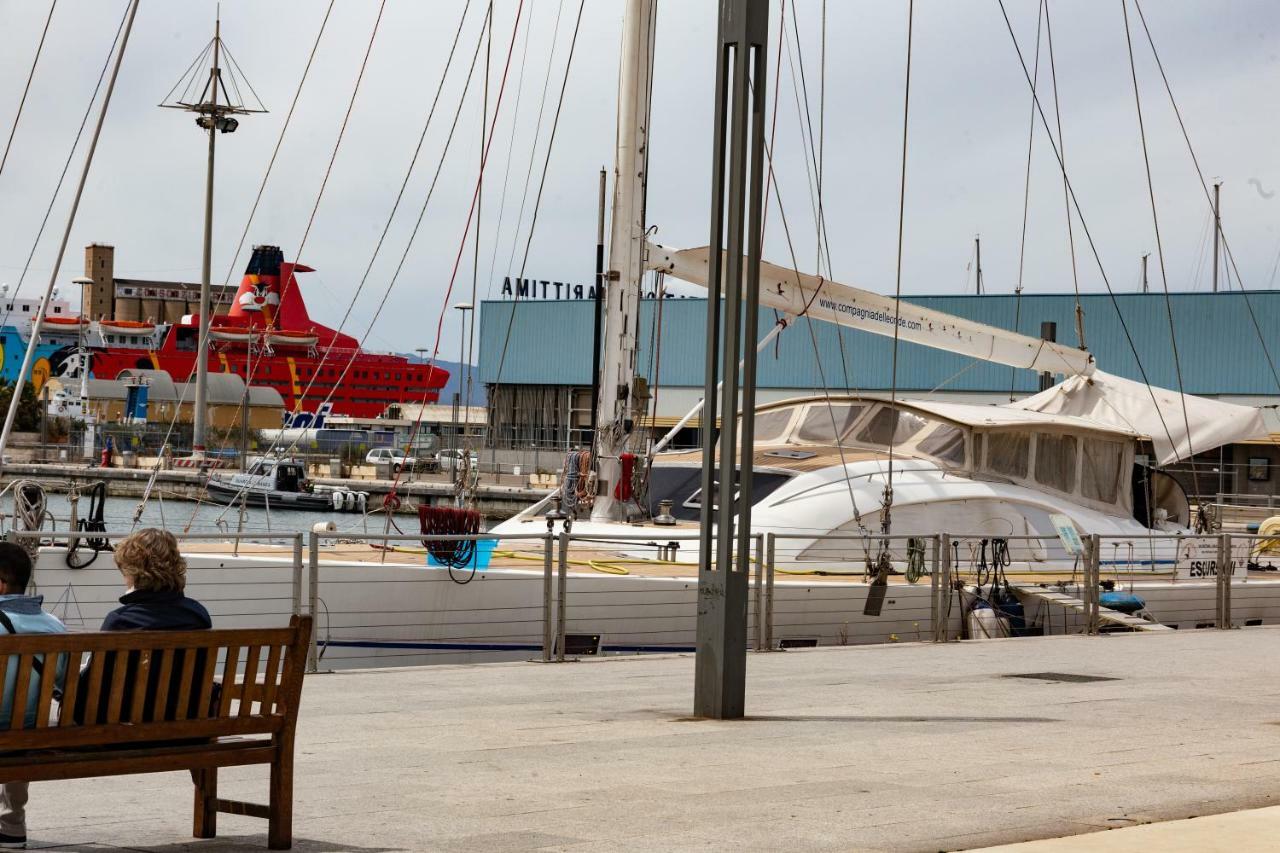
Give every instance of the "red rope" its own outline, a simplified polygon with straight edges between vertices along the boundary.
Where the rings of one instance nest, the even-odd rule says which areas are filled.
[[[630,500],[633,496],[632,483],[636,459],[636,455],[632,453],[622,453],[619,457],[621,468],[621,474],[618,482],[615,486],[614,493],[615,499],[622,501]]]

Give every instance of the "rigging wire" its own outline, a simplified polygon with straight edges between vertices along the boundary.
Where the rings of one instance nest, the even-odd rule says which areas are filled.
[[[580,27],[585,0],[580,0],[579,7],[563,76],[558,100],[551,127],[540,179],[534,203],[529,230],[527,234],[518,277],[523,278],[537,224],[547,174],[558,127]],[[513,328],[515,316],[515,302],[519,301],[518,291],[508,314],[507,323],[499,358],[495,384],[500,384]]]
[[[1095,241],[1082,212],[1080,203],[1068,176],[1065,180],[1072,205],[1080,223],[1091,253],[1109,297],[1121,328],[1152,402],[1155,411],[1171,447],[1176,447],[1133,338],[1107,274]],[[1003,0],[995,0],[1000,10],[1025,79],[1030,87],[1031,81],[1030,73]],[[1045,130],[1051,148],[1061,167],[1063,161],[1056,142],[1053,138],[1046,115],[1038,96],[1034,96],[1037,113]]]
[[[481,115],[480,152],[481,157],[477,193],[476,221],[471,292],[471,309],[467,331],[465,364],[458,366],[465,374],[465,389],[464,396],[465,418],[462,444],[469,460],[472,443],[470,426],[471,422],[472,365],[474,357],[474,338],[480,256],[484,166],[486,125],[488,109],[492,37],[493,4],[490,0],[489,6],[486,47],[484,90]],[[514,29],[519,31],[519,10]],[[493,129],[496,134],[497,117],[495,112]],[[526,44],[528,37],[528,27],[526,27]],[[497,238],[495,234],[494,243],[496,247]]]
[[[50,5],[30,68],[9,133],[3,153],[0,157],[0,176],[2,174],[8,158],[20,118],[21,118],[44,45],[52,18],[57,5],[57,0],[52,0]]]
[[[488,136],[480,162],[479,171],[463,233],[437,320],[436,336],[431,357],[428,364],[433,366],[438,356],[445,314],[449,308],[448,303],[456,281],[471,225],[478,206],[484,172],[497,127],[496,116],[501,107],[506,88],[519,27],[524,0],[518,4],[495,104],[495,122],[490,127]],[[423,399],[413,426],[409,433],[406,452],[411,448],[421,427],[428,392],[424,391]],[[395,475],[387,497],[393,499],[403,470]],[[575,28],[575,41],[577,32]]]
[[[909,0],[908,7],[906,57],[903,109],[901,170],[900,175],[896,270],[895,281],[895,312],[891,370],[891,405],[896,406],[897,392],[897,371],[899,351],[899,333],[905,210],[905,188],[906,190],[911,70],[912,56],[914,0]],[[891,511],[893,499],[893,455],[897,422],[895,416],[894,427],[888,442],[888,473],[885,487],[881,523],[882,533],[887,535],[891,530]]]
[[[1065,159],[1065,143],[1061,121],[1060,100],[1056,74],[1056,65],[1053,44],[1051,22],[1047,0],[1044,0],[1043,7],[1046,38],[1052,85],[1055,119],[1058,137],[1058,159],[1063,177],[1063,193],[1075,302],[1075,328],[1078,349],[1088,350],[1084,329],[1084,314],[1080,299],[1078,271]]]
[[[1046,0],[1041,0],[1038,7],[1035,49],[1032,76],[1032,102],[1029,109],[1029,130],[1024,182],[1024,193],[1017,278],[1015,290],[1015,318],[1014,329],[1015,333],[1021,333],[1021,300],[1023,289],[1027,227],[1028,223],[1030,178],[1035,131],[1035,94],[1038,83],[1038,71],[1040,62],[1042,19]],[[1015,391],[1018,372],[1017,368],[1011,368],[1011,376],[1009,398],[1010,402],[1015,401]]]
[[[359,93],[385,10],[386,0],[380,0],[378,10],[350,97],[318,191],[310,214],[297,250],[294,254],[295,262],[301,259],[336,160],[342,145],[352,112]],[[295,277],[291,274],[281,285],[281,300],[282,304]],[[201,342],[201,352],[206,351],[207,339]]]
[[[532,30],[533,16],[536,6],[531,5],[528,24],[525,30],[520,63],[516,81],[516,97],[513,111],[510,138],[507,146],[506,159],[497,222],[494,232],[493,246],[489,266],[489,283],[487,297],[492,298],[496,267],[496,258],[501,240],[501,235],[505,212],[512,165],[515,159],[515,147],[527,65],[528,49]]]
[[[379,303],[360,341],[367,339],[385,307],[392,291],[401,274],[432,199],[453,141],[474,73],[483,39],[483,25],[477,39],[471,62],[443,149],[437,164],[435,173],[403,251]],[[352,351],[337,380],[326,395],[322,404],[328,402],[349,372],[359,351]],[[268,450],[268,454],[275,452],[290,453],[296,446],[301,437],[295,439],[279,451],[280,441],[278,437]],[[301,398],[306,398],[317,377],[313,376],[304,390]]]
[[[1143,115],[1137,78],[1126,0],[1120,0],[1138,122],[1156,246],[1170,335],[1173,359],[1184,424],[1187,434],[1187,451],[1192,470],[1193,487],[1198,508],[1202,503],[1198,468],[1195,459],[1195,451],[1192,445],[1190,424],[1175,328],[1172,304],[1169,292],[1162,238],[1160,230]],[[1202,507],[1198,512],[1197,529],[1206,523]]]
[[[31,268],[31,264],[45,230],[89,118],[117,47],[128,14],[129,2],[125,2],[125,11],[122,15],[112,43],[106,56],[92,94],[87,104],[71,147],[63,164],[59,177],[49,201],[16,285],[12,297],[15,299]],[[11,309],[7,308],[0,318],[0,326],[8,322]],[[7,305],[17,304],[13,301],[6,300]]]
[[[248,215],[238,243],[231,257],[227,272],[223,278],[223,286],[211,308],[211,312],[217,314],[216,309],[226,302],[226,292],[237,265],[237,260],[243,248],[274,167],[317,52],[336,0],[329,0],[318,31],[314,40],[300,79],[285,117],[269,160]]]
[[[1213,211],[1213,202],[1209,188],[1169,81],[1139,0],[1134,0],[1134,4],[1145,33],[1162,80],[1201,185],[1209,210]],[[1251,320],[1276,385],[1280,390],[1280,376],[1255,312],[1251,301],[1245,288],[1232,250],[1223,231],[1219,225],[1218,231],[1226,257],[1234,273]]]

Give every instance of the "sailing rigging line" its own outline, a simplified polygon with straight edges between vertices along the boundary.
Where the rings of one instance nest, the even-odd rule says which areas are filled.
[[[380,0],[379,7],[351,94],[318,191],[297,250],[294,254],[295,262],[301,259],[336,160],[342,145],[352,112],[355,105],[385,10],[386,0]],[[282,305],[295,276],[291,275],[282,284],[281,300]],[[205,351],[208,341],[201,341],[201,351]]]
[[[472,447],[470,426],[471,422],[472,365],[474,353],[474,338],[480,256],[484,165],[486,124],[488,111],[492,37],[493,1],[488,3],[484,89],[481,115],[480,150],[481,159],[478,185],[471,295],[471,308],[467,332],[465,361],[457,368],[465,374],[465,389],[463,397],[465,413],[463,428],[463,440],[458,443],[469,455]],[[496,134],[497,115],[495,110],[494,129]],[[514,29],[519,30],[518,15]],[[526,27],[526,45],[528,38],[528,27]],[[498,241],[495,232],[494,245]]]
[[[1024,193],[1017,278],[1015,290],[1015,315],[1014,332],[1021,333],[1021,299],[1023,288],[1027,228],[1028,222],[1030,180],[1033,148],[1036,124],[1035,119],[1035,91],[1038,84],[1038,72],[1040,60],[1043,11],[1047,0],[1042,0],[1038,7],[1035,49],[1032,76],[1032,102],[1029,108],[1029,130],[1024,182]],[[1009,397],[1011,403],[1015,400],[1015,391],[1018,372],[1017,368],[1011,368],[1011,377]]]
[[[10,130],[3,154],[0,158],[0,176],[2,174],[8,158],[19,121],[22,115],[44,45],[52,18],[57,5],[57,0],[52,0],[43,27],[31,65]]]
[[[400,276],[424,219],[451,147],[472,81],[483,39],[483,23],[477,39],[471,62],[443,149],[437,163],[434,175],[404,249],[379,303],[361,338],[361,342],[368,339],[387,302],[392,291]],[[321,403],[327,403],[347,376],[359,351],[352,351],[338,378]],[[281,450],[277,450],[282,440],[278,437],[266,451],[269,456],[272,452],[291,453],[301,439],[300,435]],[[318,376],[312,375],[299,399],[306,399]],[[220,518],[230,509],[230,504],[219,517]]]
[[[484,146],[470,207],[447,288],[442,301],[437,321],[436,337],[431,358],[426,362],[433,367],[438,356],[445,315],[449,308],[449,302],[457,277],[471,227],[479,202],[484,172],[497,128],[497,116],[500,110],[506,88],[523,8],[525,0],[519,0],[494,108],[495,118]],[[406,456],[412,446],[420,429],[429,391],[425,390],[406,444]],[[397,501],[396,490],[404,468],[395,473],[386,501]]]
[[[525,245],[520,267],[519,278],[523,278],[536,228],[547,174],[559,123],[580,27],[585,0],[580,0],[579,7],[563,75],[558,99],[551,126],[539,183],[534,202],[529,230],[526,236]],[[500,385],[513,328],[516,311],[515,306],[520,301],[518,289],[516,295],[510,306],[494,384]],[[511,260],[514,260],[514,246]]]
[[[1120,0],[1121,5],[1138,122],[1156,246],[1170,336],[1173,359],[1184,423],[1187,434],[1187,449],[1192,471],[1193,485],[1197,503],[1199,517],[1196,527],[1200,527],[1205,521],[1201,500],[1198,468],[1192,443],[1190,426],[1171,301],[1168,284],[1161,232],[1160,231],[1143,114],[1142,110],[1127,9],[1128,0]]]
[[[814,323],[808,309],[820,294],[825,280],[820,278],[819,284],[796,319],[804,318],[809,333],[824,399],[832,427],[833,442],[839,456],[841,467],[845,474],[844,481],[856,523],[862,536],[862,542],[865,558],[870,561],[869,533],[858,505],[853,486],[854,477],[850,475],[844,447],[841,441],[841,429],[836,421],[830,391],[822,361],[818,356],[819,351]],[[774,180],[772,187],[782,224],[797,288],[803,293],[798,266],[798,258],[780,193],[779,181]],[[766,160],[772,170],[773,156],[772,145],[766,142],[765,147]]]
[[[907,175],[909,128],[909,113],[913,33],[914,0],[909,0],[908,9],[902,133],[902,150],[899,195],[899,206],[895,287],[895,309],[894,330],[891,365],[891,405],[896,413],[897,385],[897,371],[899,351],[899,332],[905,212],[905,192]],[[881,521],[881,532],[887,535],[891,530],[891,511],[893,500],[893,458],[897,421],[895,416],[894,427],[888,440],[888,473],[884,493]],[[887,538],[883,547],[888,548]]]
[[[800,128],[801,144],[807,156],[805,160],[807,181],[816,230],[817,272],[821,275],[825,259],[826,276],[830,278],[834,275],[823,198],[823,161],[825,117],[825,37],[826,29],[825,0],[823,0],[820,35],[821,52],[820,57],[819,130],[815,137],[806,75],[802,41],[795,7],[792,13],[792,30],[794,34],[794,58],[792,54],[792,40],[787,40],[787,54]],[[849,362],[845,347],[845,328],[837,324],[836,335],[846,393],[850,393],[853,386],[849,371]],[[785,33],[785,19],[780,25]],[[803,110],[800,104],[803,92]]]
[[[269,160],[256,194],[235,250],[231,256],[227,272],[223,278],[223,288],[217,295],[215,303],[211,304],[211,313],[217,314],[216,309],[227,302],[226,289],[229,285],[237,265],[237,261],[244,246],[278,156],[316,55],[336,0],[329,0],[328,4],[310,51],[300,79],[285,117]]]
[[[513,267],[520,240],[520,232],[523,226],[525,209],[528,200],[531,179],[536,157],[538,142],[541,136],[545,111],[548,99],[549,85],[553,68],[562,14],[565,0],[560,0],[553,28],[551,48],[548,54],[543,86],[533,140],[530,147],[526,173],[521,192],[521,203],[512,237],[511,250],[507,264],[508,271]],[[522,268],[520,278],[524,277]]]
[[[1133,0],[1166,91],[1194,166],[1209,209],[1213,211],[1213,203],[1209,188],[1169,81],[1140,4],[1137,0]],[[1218,233],[1221,239],[1225,254],[1233,270],[1248,312],[1278,389],[1280,389],[1280,376],[1263,334],[1251,301],[1245,288],[1232,250],[1228,242],[1224,231],[1219,224]]]
[[[71,147],[63,164],[59,177],[42,218],[39,228],[10,299],[5,302],[9,306],[16,304],[15,300],[30,270],[33,259],[43,235],[80,141],[114,54],[127,18],[130,3],[126,2],[125,11],[122,15],[110,48],[105,58],[92,94],[87,104]],[[0,319],[0,325],[7,324],[12,309],[7,307]]]
[[[521,58],[516,81],[516,97],[512,116],[511,133],[507,146],[505,167],[497,221],[494,231],[493,246],[489,265],[487,298],[492,298],[493,286],[495,278],[496,260],[503,225],[512,165],[515,159],[515,149],[521,105],[523,101],[523,94],[530,36],[532,31],[533,15],[537,5],[531,5],[529,21],[525,30]]]
[[[1107,274],[1098,249],[1083,213],[1069,176],[1064,176],[1069,196],[1103,283],[1106,289],[1125,338],[1153,404],[1153,408],[1172,447],[1176,447],[1133,338]],[[996,0],[999,7],[1026,82],[1031,86],[1030,73],[1003,0]],[[1046,116],[1042,104],[1032,87],[1034,103],[1051,148],[1061,167],[1063,161]]]
[[[1063,193],[1075,304],[1075,329],[1078,349],[1088,351],[1084,328],[1084,314],[1080,299],[1078,271],[1065,159],[1065,141],[1062,128],[1059,91],[1057,81],[1055,55],[1053,45],[1051,22],[1047,0],[1044,0],[1043,7],[1046,38],[1052,85],[1054,109],[1058,137],[1058,158],[1063,178]]]
[[[139,0],[132,0],[107,87],[85,157],[84,164],[67,218],[67,223],[51,271],[50,278],[31,324],[31,337],[15,381],[10,405],[6,413],[3,427],[0,431],[0,467],[3,463],[3,451],[7,443],[19,406],[22,388],[37,346],[44,318],[72,230],[114,89],[137,11]]]

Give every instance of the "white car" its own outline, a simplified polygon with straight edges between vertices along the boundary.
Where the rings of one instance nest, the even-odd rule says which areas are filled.
[[[369,451],[365,459],[366,463],[376,465],[382,463],[390,463],[393,472],[398,473],[404,468],[412,469],[417,463],[417,458],[405,455],[399,450],[392,448],[378,448]]]

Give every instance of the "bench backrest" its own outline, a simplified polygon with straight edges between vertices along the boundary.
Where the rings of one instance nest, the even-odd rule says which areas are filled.
[[[293,616],[288,627],[269,629],[222,629],[178,632],[156,631],[10,635],[0,636],[0,685],[4,684],[10,667],[18,667],[10,720],[0,720],[0,751],[10,750],[88,746],[226,736],[293,734],[311,630],[311,617]],[[26,718],[26,700],[34,691],[37,695],[37,714],[32,726]],[[65,660],[65,684],[55,685],[55,662]],[[51,712],[54,689],[62,687],[61,714]],[[36,673],[38,661],[46,677]]]

